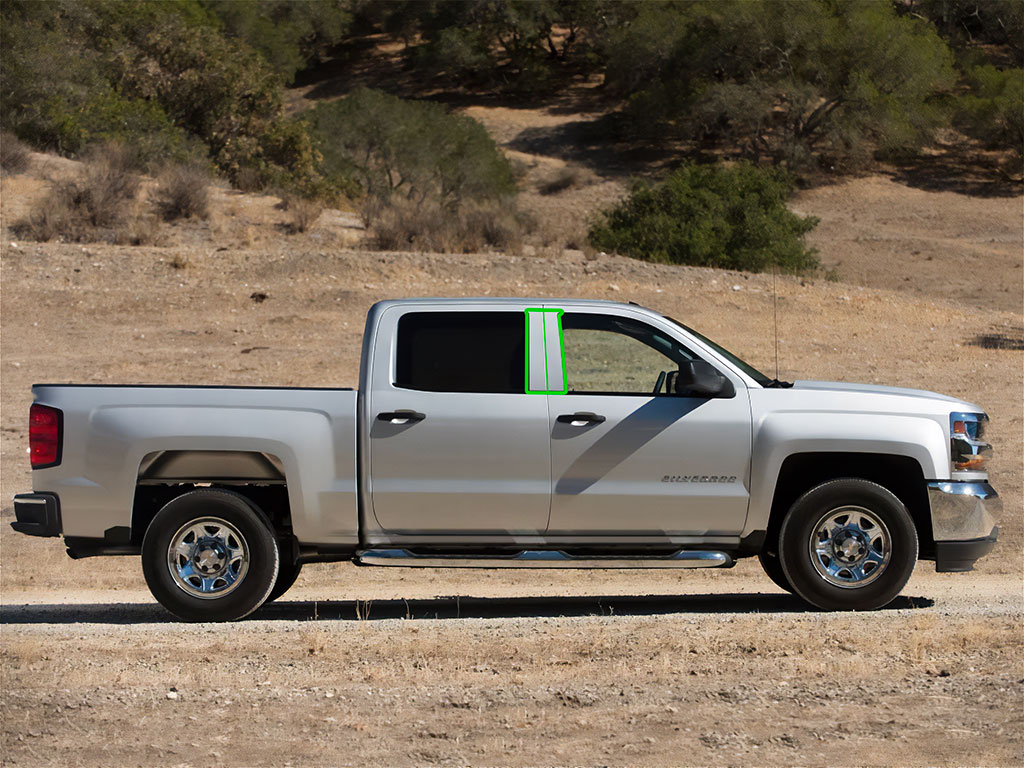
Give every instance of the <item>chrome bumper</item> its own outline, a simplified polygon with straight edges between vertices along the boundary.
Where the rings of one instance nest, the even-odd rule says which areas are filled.
[[[928,483],[928,492],[931,514],[933,536],[936,542],[977,540],[989,537],[996,524],[996,518],[1002,513],[1002,501],[992,487],[985,482],[933,481]]]

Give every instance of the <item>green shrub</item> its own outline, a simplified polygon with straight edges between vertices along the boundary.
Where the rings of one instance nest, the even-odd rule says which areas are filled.
[[[592,31],[617,22],[622,3],[588,0],[502,0],[490,2],[471,0],[467,2],[383,2],[384,27],[409,42],[415,40],[417,45],[410,50],[411,63],[429,75],[442,75],[460,86],[479,85],[523,93],[551,90],[559,74],[597,69],[598,61],[590,56]]]
[[[337,197],[345,189],[324,179],[320,171],[321,155],[315,148],[313,139],[304,120],[280,119],[269,123],[260,137],[247,140],[236,147],[233,160],[225,170],[235,186],[240,189],[255,187],[259,189],[275,188],[305,197],[318,197],[329,200]]]
[[[125,96],[150,99],[160,105],[177,125],[203,142],[219,170],[229,176],[244,164],[257,162],[292,173],[301,172],[298,158],[281,149],[280,134],[290,132],[283,117],[281,82],[255,52],[234,41],[227,40],[210,28],[190,26],[171,16],[158,25],[140,22],[129,30],[130,37],[125,46],[134,60],[131,66],[116,66]],[[284,147],[300,155],[304,147],[286,143]]]
[[[1010,0],[918,0],[903,7],[903,12],[919,14],[932,21],[940,33],[961,50],[980,45],[1005,47],[1018,66],[1024,66],[1024,4]]]
[[[74,155],[96,141],[117,140],[132,147],[137,163],[151,167],[155,161],[212,160],[218,170],[232,179],[246,165],[255,168],[264,180],[285,178],[298,185],[315,183],[317,159],[303,124],[284,118],[282,79],[244,40],[226,38],[216,17],[198,0],[43,2],[8,0],[0,5],[0,68],[5,76],[0,95],[0,123],[34,145]]]
[[[339,101],[321,104],[306,114],[319,151],[323,156],[322,169],[328,179],[355,178],[365,194],[384,202],[398,196],[418,205],[430,202],[442,208],[456,210],[467,200],[492,200],[516,194],[510,163],[481,124],[467,117],[450,113],[441,105],[429,102],[406,101],[384,93],[363,88]]]
[[[82,35],[68,34],[64,17],[55,4],[14,1],[0,4],[0,69],[3,73],[3,86],[0,90],[0,121],[4,127],[38,147],[65,152],[77,151],[81,144],[69,149],[64,137],[69,131],[66,124],[75,122],[74,110],[88,98],[110,87],[101,70],[101,55],[86,43]]]
[[[969,90],[955,99],[955,120],[957,125],[967,133],[980,139],[990,146],[1013,150],[1019,159],[1024,152],[1024,68],[1000,70],[990,64],[972,67],[967,73],[966,79]]]
[[[261,54],[270,66],[288,82],[292,81],[296,72],[321,59],[330,46],[340,42],[351,23],[350,3],[344,0],[206,0],[204,4],[216,15],[230,36],[239,37]]]
[[[743,163],[732,166],[686,164],[657,184],[639,183],[634,186],[629,197],[610,211],[589,232],[590,243],[596,248],[650,261],[752,271],[762,271],[776,265],[785,272],[805,272],[820,266],[814,250],[806,247],[803,236],[817,224],[816,218],[798,216],[787,209],[785,203],[792,191],[791,182],[778,172]]]
[[[797,166],[819,162],[831,168],[850,167],[870,158],[873,150],[916,150],[949,120],[935,97],[949,91],[956,82],[951,51],[928,21],[896,14],[892,3],[823,1],[762,3],[740,0],[670,4],[636,3],[636,19],[606,33],[603,44],[609,89],[627,99],[626,117],[636,133],[667,135],[739,149],[746,157]]]
[[[516,188],[511,165],[481,124],[465,116],[450,113],[441,105],[429,102],[407,101],[378,91],[358,89],[341,101],[319,105],[305,115],[323,158],[322,171],[325,178],[337,188],[354,181],[363,200],[364,217],[373,232],[371,244],[386,250],[477,251],[488,246],[505,249],[517,247],[527,224],[515,207]]]
[[[45,142],[47,146],[68,154],[79,155],[92,145],[114,142],[128,148],[129,158],[134,168],[150,170],[169,160],[183,162],[205,154],[198,142],[190,139],[186,131],[173,124],[158,104],[142,98],[128,99],[112,88],[100,88],[74,103],[55,97],[47,101],[41,117],[46,121],[42,136],[48,136]]]

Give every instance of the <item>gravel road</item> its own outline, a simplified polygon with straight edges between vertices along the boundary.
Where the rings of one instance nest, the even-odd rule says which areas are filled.
[[[373,573],[346,566],[308,567],[297,590],[242,623],[187,625],[172,620],[145,592],[114,590],[17,591],[3,594],[3,763],[14,765],[94,765],[579,764],[786,764],[1021,765],[1024,761],[1020,630],[1024,607],[1019,579],[981,574],[936,575],[923,563],[901,598],[889,609],[861,615],[813,612],[772,586],[750,561],[722,574],[561,574],[555,581],[541,573],[479,576],[469,572],[413,571]]]

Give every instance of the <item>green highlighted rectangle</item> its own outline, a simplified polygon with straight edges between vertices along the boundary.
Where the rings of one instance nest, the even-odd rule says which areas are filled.
[[[527,394],[566,394],[568,390],[565,369],[564,341],[561,320],[563,309],[530,308],[525,310],[526,324],[526,355],[525,388]]]

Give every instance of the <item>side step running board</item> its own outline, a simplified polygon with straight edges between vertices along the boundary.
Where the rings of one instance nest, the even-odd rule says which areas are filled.
[[[735,563],[728,554],[718,551],[680,551],[668,556],[637,557],[611,556],[576,556],[557,551],[536,550],[519,552],[505,556],[495,555],[476,556],[459,554],[451,555],[418,555],[403,549],[372,549],[359,552],[354,559],[357,565],[378,566],[459,568],[530,568],[549,569],[553,568],[602,569],[661,569],[730,567]]]

